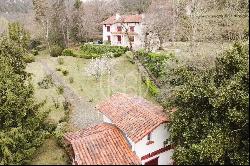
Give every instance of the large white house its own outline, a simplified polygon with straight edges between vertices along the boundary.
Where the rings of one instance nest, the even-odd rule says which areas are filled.
[[[112,46],[113,45],[118,46],[125,46],[130,47],[130,43],[131,41],[132,48],[135,49],[141,48],[143,46],[142,43],[143,36],[142,29],[142,25],[143,15],[122,15],[116,14],[116,16],[113,16],[102,22],[103,26],[103,42],[110,42]]]
[[[124,94],[119,93],[114,95],[109,99],[99,104],[97,108],[103,115],[104,123],[85,129],[79,132],[66,134],[65,139],[71,152],[71,158],[74,164],[80,165],[97,164],[105,165],[109,164],[124,165],[166,165],[172,165],[173,161],[171,157],[173,153],[173,148],[170,143],[165,141],[169,138],[168,124],[169,120],[161,107],[153,104],[139,97],[134,97]]]

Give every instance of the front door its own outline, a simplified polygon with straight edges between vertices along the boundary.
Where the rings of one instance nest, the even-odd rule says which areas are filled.
[[[156,158],[145,163],[145,165],[158,165],[158,161],[159,157]]]

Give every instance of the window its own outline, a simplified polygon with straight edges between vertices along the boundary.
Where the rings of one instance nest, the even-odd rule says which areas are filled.
[[[107,26],[107,32],[110,32],[110,26]]]
[[[134,32],[134,28],[136,27],[132,26],[130,28],[130,32]]]
[[[119,34],[117,37],[118,42],[121,43],[121,36]]]
[[[120,32],[122,31],[122,27],[121,26],[117,26],[117,31]]]
[[[147,140],[150,141],[151,139],[151,133],[149,133],[147,137]]]
[[[111,37],[109,36],[107,36],[109,43],[111,41]]]

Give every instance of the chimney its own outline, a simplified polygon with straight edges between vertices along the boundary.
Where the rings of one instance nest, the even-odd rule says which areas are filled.
[[[119,21],[121,17],[119,13],[116,13],[116,21]]]

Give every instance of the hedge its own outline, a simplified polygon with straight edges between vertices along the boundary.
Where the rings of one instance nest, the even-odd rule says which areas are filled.
[[[127,50],[128,52],[128,48],[120,46],[101,45],[85,44],[80,47],[81,51],[85,52],[85,53],[90,55],[92,54],[99,55],[104,54],[108,52],[112,52],[114,55],[114,57],[118,57],[126,53]]]

